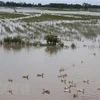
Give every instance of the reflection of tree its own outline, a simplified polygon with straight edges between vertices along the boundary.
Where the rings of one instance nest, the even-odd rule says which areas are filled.
[[[3,50],[10,51],[18,52],[21,51],[23,49],[27,50],[28,51],[32,48],[34,48],[34,51],[36,49],[40,49],[42,47],[38,46],[40,47],[36,46],[26,45],[15,45],[3,44],[5,45],[0,45],[1,46],[5,49]]]
[[[25,48],[24,44],[23,46],[18,45],[12,46],[14,45],[3,45],[3,48],[8,51],[12,51],[11,50],[15,51],[19,51],[23,48]]]
[[[60,51],[61,51],[61,47],[53,46],[47,46],[45,49],[46,52],[50,54],[57,54],[59,50]]]

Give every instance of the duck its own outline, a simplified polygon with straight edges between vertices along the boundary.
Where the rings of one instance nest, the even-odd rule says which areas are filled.
[[[65,89],[64,92],[67,92],[71,93],[71,90],[69,89]]]
[[[98,90],[100,90],[100,87],[98,87]]]
[[[96,53],[93,53],[94,56],[96,56]]]
[[[42,94],[47,93],[45,94],[50,94],[50,90],[46,90],[44,88]]]
[[[84,78],[83,82],[89,84],[89,80],[85,80]]]
[[[78,96],[78,92],[74,94],[73,93],[73,98],[79,97]]]
[[[77,92],[83,92],[84,94],[84,89],[77,89]]]
[[[87,47],[87,45],[85,44],[83,44],[83,47]]]
[[[25,75],[27,76],[22,76],[22,78],[24,78],[29,79],[29,75]]]
[[[73,81],[69,81],[67,82],[73,84]]]
[[[73,67],[75,67],[75,64],[72,64]]]
[[[76,87],[76,84],[73,84],[73,87]]]
[[[76,87],[76,84],[70,84],[70,87]]]
[[[70,86],[66,87],[68,86],[64,87],[64,89],[70,89],[71,87]]]
[[[61,72],[65,70],[67,68],[61,68],[59,71]]]
[[[61,79],[61,82],[66,82],[66,78],[65,80]]]
[[[64,76],[61,74],[57,76],[59,77],[57,78],[62,78]]]
[[[81,63],[84,63],[86,61],[82,60]]]
[[[64,74],[63,77],[64,78],[68,76],[67,74]]]
[[[67,77],[67,74],[62,74],[58,75],[58,78],[63,78]]]
[[[43,77],[44,73],[40,74],[37,74],[37,77]]]
[[[9,82],[13,82],[13,80],[12,79],[8,79]]]
[[[7,92],[10,92],[8,93],[13,94],[12,90],[8,90]]]

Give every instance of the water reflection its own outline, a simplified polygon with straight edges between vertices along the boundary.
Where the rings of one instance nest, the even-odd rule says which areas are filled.
[[[74,50],[76,49],[76,46],[71,46],[71,49]]]
[[[29,51],[31,47],[32,46],[19,45],[3,45],[1,46],[5,49],[3,50],[10,51],[19,52],[20,51],[24,48],[28,50]]]
[[[4,47],[2,48],[6,51],[11,51],[18,52],[22,50],[22,49],[26,49],[28,52],[30,49],[30,48],[34,47],[34,50],[37,49],[43,48],[39,46],[32,46],[18,45],[0,45],[2,47]],[[51,55],[52,54],[56,54],[60,51],[61,51],[62,48],[61,47],[53,46],[47,46],[45,49],[46,52]]]
[[[60,51],[61,51],[62,48],[61,47],[53,46],[47,46],[45,49],[46,52],[51,55],[56,54]]]
[[[23,49],[24,47],[25,49],[25,46],[15,45],[17,46],[13,45],[15,46],[11,45],[3,45],[3,48],[8,51],[12,51],[11,50],[15,51],[19,51]]]

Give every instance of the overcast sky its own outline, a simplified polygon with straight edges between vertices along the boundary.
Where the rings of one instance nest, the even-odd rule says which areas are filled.
[[[46,4],[51,3],[65,3],[72,4],[70,3],[75,4],[82,4],[84,2],[92,4],[95,4],[100,5],[100,0],[0,0],[1,1],[5,1],[5,2],[9,1],[20,2],[33,3],[37,4],[38,3]]]

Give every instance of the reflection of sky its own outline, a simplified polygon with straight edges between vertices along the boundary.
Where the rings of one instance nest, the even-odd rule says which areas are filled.
[[[82,4],[84,2],[92,4],[95,4],[100,5],[100,0],[1,0],[6,2],[7,1],[21,2],[33,3],[37,4],[36,3],[48,4],[49,3],[76,3],[74,4],[78,3],[76,4]]]

